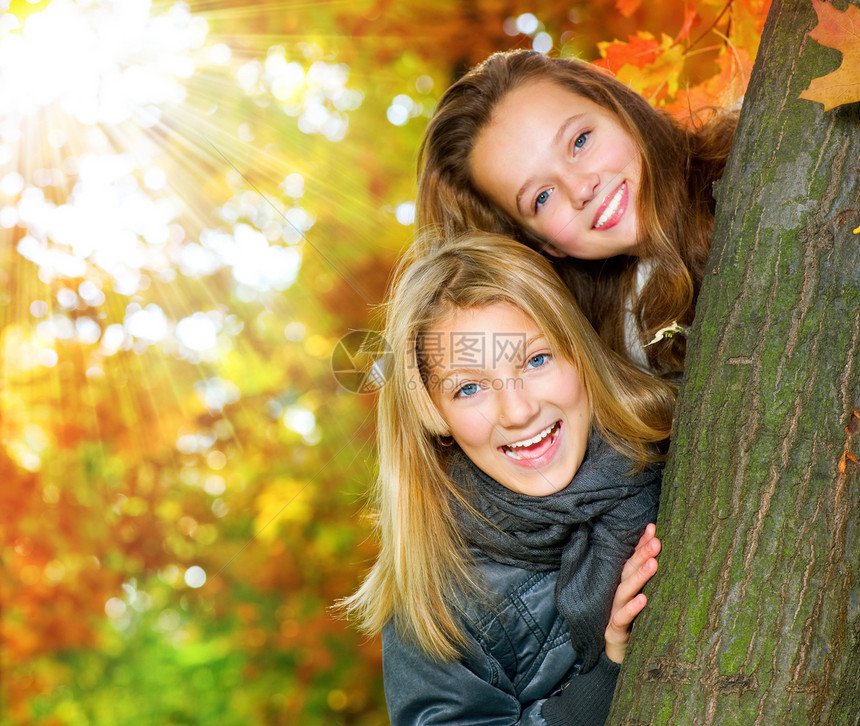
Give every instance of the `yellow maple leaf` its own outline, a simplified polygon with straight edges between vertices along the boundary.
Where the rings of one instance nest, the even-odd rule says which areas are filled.
[[[657,107],[663,106],[668,98],[673,98],[678,91],[680,77],[684,67],[685,54],[682,47],[674,42],[670,36],[663,34],[659,46],[654,38],[647,33],[639,32],[640,39],[650,40],[649,52],[641,54],[638,64],[628,63],[620,67],[615,74],[617,79],[637,91]]]
[[[834,72],[812,80],[808,88],[800,93],[800,98],[822,103],[825,111],[844,104],[860,101],[860,8],[850,5],[844,13],[836,9],[829,3],[818,0],[811,0],[818,17],[818,24],[808,35],[822,45],[842,51],[843,58],[841,66]]]

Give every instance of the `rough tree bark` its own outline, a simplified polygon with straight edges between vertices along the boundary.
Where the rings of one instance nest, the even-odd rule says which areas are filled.
[[[860,724],[860,467],[852,457],[860,457],[860,235],[852,231],[860,226],[860,102],[824,112],[820,104],[798,98],[810,79],[834,71],[842,56],[805,37],[818,21],[810,0],[775,0],[765,30],[728,167],[719,188],[715,238],[693,328],[658,524],[664,547],[646,611],[636,625],[608,723],[613,726],[735,724],[746,726]],[[838,10],[847,8],[846,0],[833,1]]]

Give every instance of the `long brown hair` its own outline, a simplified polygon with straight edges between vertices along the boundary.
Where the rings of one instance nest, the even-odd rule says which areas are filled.
[[[451,241],[433,235],[418,240],[401,260],[383,312],[385,338],[394,356],[378,401],[379,476],[372,500],[381,553],[359,591],[341,603],[343,610],[357,618],[363,630],[376,634],[392,617],[400,634],[435,658],[455,659],[464,641],[455,606],[464,597],[481,595],[471,558],[456,524],[453,505],[470,506],[446,472],[451,449],[442,446],[438,437],[449,432],[425,385],[420,360],[421,338],[455,310],[479,308],[499,302],[511,303],[533,319],[545,336],[553,353],[570,361],[582,377],[591,409],[592,424],[614,448],[631,460],[631,469],[661,459],[670,432],[675,387],[637,369],[606,347],[580,311],[571,294],[545,257],[513,240],[484,232]]]
[[[713,182],[722,175],[737,122],[737,113],[712,111],[687,126],[654,108],[639,94],[601,70],[579,60],[552,58],[534,51],[521,50],[494,54],[451,86],[442,97],[426,130],[420,151],[416,222],[419,229],[427,224],[444,229],[449,235],[476,229],[504,234],[540,250],[546,241],[520,225],[478,190],[470,174],[470,158],[478,135],[491,120],[497,105],[510,91],[527,82],[546,78],[610,111],[633,139],[641,154],[642,176],[638,198],[640,259],[649,259],[652,271],[648,281],[636,297],[636,258],[622,256],[594,261],[564,259],[555,264],[594,327],[613,349],[625,354],[625,320],[631,301],[641,344],[649,341],[656,331],[674,322],[690,325],[708,254],[714,217]],[[682,369],[686,346],[684,336],[676,336],[646,349],[650,366],[659,373]]]

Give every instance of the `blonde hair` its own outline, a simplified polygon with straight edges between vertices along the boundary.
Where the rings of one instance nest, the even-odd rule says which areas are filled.
[[[553,353],[570,361],[580,373],[589,398],[593,424],[613,447],[631,460],[631,470],[662,458],[662,443],[669,437],[675,388],[635,368],[606,347],[583,316],[567,288],[544,257],[513,240],[489,233],[476,233],[445,242],[444,235],[421,237],[400,260],[383,312],[385,338],[394,355],[378,400],[379,479],[373,495],[381,553],[360,589],[341,605],[369,633],[377,633],[392,617],[400,635],[418,645],[428,655],[445,660],[456,658],[465,642],[455,604],[482,594],[471,557],[455,522],[455,506],[471,507],[446,472],[449,452],[438,439],[449,431],[425,387],[420,357],[421,338],[455,310],[479,308],[499,302],[510,303],[529,315],[543,332]]]
[[[470,158],[480,132],[491,122],[496,107],[511,90],[535,80],[549,80],[611,112],[640,150],[642,171],[638,200],[640,257],[653,260],[651,279],[636,297],[635,292],[635,258],[621,257],[595,261],[563,260],[555,263],[594,327],[614,350],[625,351],[624,329],[629,299],[634,298],[634,313],[641,342],[648,342],[656,331],[675,322],[690,325],[709,250],[714,215],[713,182],[721,176],[737,124],[736,112],[714,113],[706,123],[681,124],[668,114],[654,109],[642,96],[603,71],[579,60],[549,57],[536,51],[519,50],[494,54],[463,76],[443,94],[427,127],[420,151],[416,224],[442,226],[448,234],[461,234],[473,228],[503,234],[541,250],[547,241],[514,220],[478,190],[471,175]],[[686,340],[677,335],[647,349],[649,363],[657,372],[682,369]]]

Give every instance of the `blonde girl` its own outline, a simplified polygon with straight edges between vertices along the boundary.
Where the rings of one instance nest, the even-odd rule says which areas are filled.
[[[381,552],[360,590],[343,604],[368,634],[382,633],[385,690],[392,724],[603,724],[632,621],[646,603],[639,589],[655,571],[660,542],[654,535],[662,456],[670,430],[674,387],[634,368],[602,343],[547,260],[531,249],[499,235],[475,234],[454,240],[420,239],[401,261],[384,308],[384,336],[394,355],[378,400],[379,479],[373,500]]]

